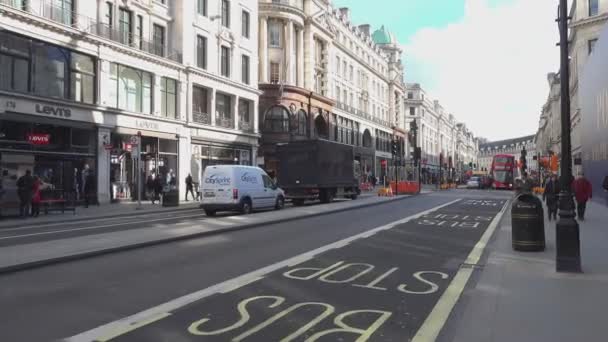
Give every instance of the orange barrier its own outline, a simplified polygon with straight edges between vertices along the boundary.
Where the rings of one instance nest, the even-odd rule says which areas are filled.
[[[380,188],[378,192],[378,196],[387,197],[393,197],[394,195],[393,191],[391,187],[387,187],[385,188]]]
[[[390,186],[393,192],[397,192],[400,194],[417,194],[418,192],[419,186],[418,182],[408,181],[399,181],[397,187],[395,186],[395,182],[390,182]]]

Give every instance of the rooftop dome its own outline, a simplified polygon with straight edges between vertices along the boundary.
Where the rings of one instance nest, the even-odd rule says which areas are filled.
[[[395,36],[392,33],[385,29],[384,25],[379,29],[377,30],[373,33],[372,38],[375,43],[380,45],[383,44],[395,44],[396,42]]]

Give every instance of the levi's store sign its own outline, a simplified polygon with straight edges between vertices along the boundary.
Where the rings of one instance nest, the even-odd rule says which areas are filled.
[[[34,145],[48,145],[50,142],[50,134],[40,133],[31,133],[27,134],[27,141]]]

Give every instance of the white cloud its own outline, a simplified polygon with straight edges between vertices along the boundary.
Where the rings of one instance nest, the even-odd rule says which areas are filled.
[[[418,31],[405,46],[406,82],[418,82],[451,113],[460,121],[465,122],[477,136],[487,137],[492,140],[536,133],[541,108],[548,95],[547,73],[558,70],[559,52],[555,45],[559,38],[555,19],[557,12],[557,0],[515,0],[495,6],[489,4],[490,0],[466,0],[465,15],[460,21],[439,29],[425,28]]]

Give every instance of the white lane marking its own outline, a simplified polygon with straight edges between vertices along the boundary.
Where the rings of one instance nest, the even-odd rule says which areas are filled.
[[[149,324],[156,322],[167,317],[171,315],[170,313],[159,313],[158,315],[151,317],[147,320],[141,321],[136,324],[126,327],[121,331],[117,331],[110,335],[107,335],[96,340],[96,341],[101,342],[106,342],[111,340],[119,336],[142,327]]]
[[[16,231],[30,229],[50,227],[57,226],[62,226],[68,224],[75,224],[91,222],[98,222],[115,220],[130,219],[135,219],[144,217],[148,217],[150,215],[157,215],[164,214],[164,212],[157,212],[155,213],[142,214],[138,214],[131,216],[124,216],[101,218],[97,219],[93,217],[91,218],[86,218],[70,221],[70,220],[47,224],[43,223],[39,225],[22,226],[14,228],[0,228],[0,232]],[[201,209],[188,209],[186,210],[180,210],[180,214],[188,212],[197,211],[201,212]],[[166,219],[179,218],[179,216],[174,216]]]
[[[434,342],[448,319],[450,314],[464,290],[467,283],[473,271],[472,267],[458,269],[459,270],[430,313],[412,340],[412,342]],[[507,201],[501,210],[492,221],[480,239],[471,251],[464,263],[471,265],[476,265],[479,261],[481,256],[498,225],[510,201]]]
[[[55,234],[59,233],[68,232],[88,230],[104,228],[115,227],[134,224],[147,223],[158,222],[170,220],[175,219],[175,217],[171,218],[167,218],[146,220],[136,221],[132,221],[124,223],[119,223],[88,227],[74,228],[70,229],[56,230],[45,232],[32,233],[12,236],[4,237],[0,237],[0,240],[4,240],[15,239],[25,237],[45,235]],[[205,214],[199,214],[195,215],[180,216],[179,218],[184,218],[205,217]]]
[[[104,336],[112,332],[123,331],[125,327],[128,327],[160,314],[170,312],[184,306],[209,296],[248,283],[269,273],[285,267],[297,265],[297,261],[302,262],[310,259],[329,250],[333,249],[337,246],[351,242],[364,236],[370,236],[381,231],[387,230],[399,225],[460,201],[462,199],[457,199],[413,215],[347,238],[329,244],[262,268],[184,296],[175,299],[165,303],[113,322],[104,325],[71,337],[64,339],[65,342],[85,342],[95,341],[100,336]]]
[[[260,276],[262,277],[258,277],[250,279],[249,281],[237,284],[235,284],[235,286],[224,289],[220,292],[223,294],[231,292],[245,286],[262,279],[265,277]]]

